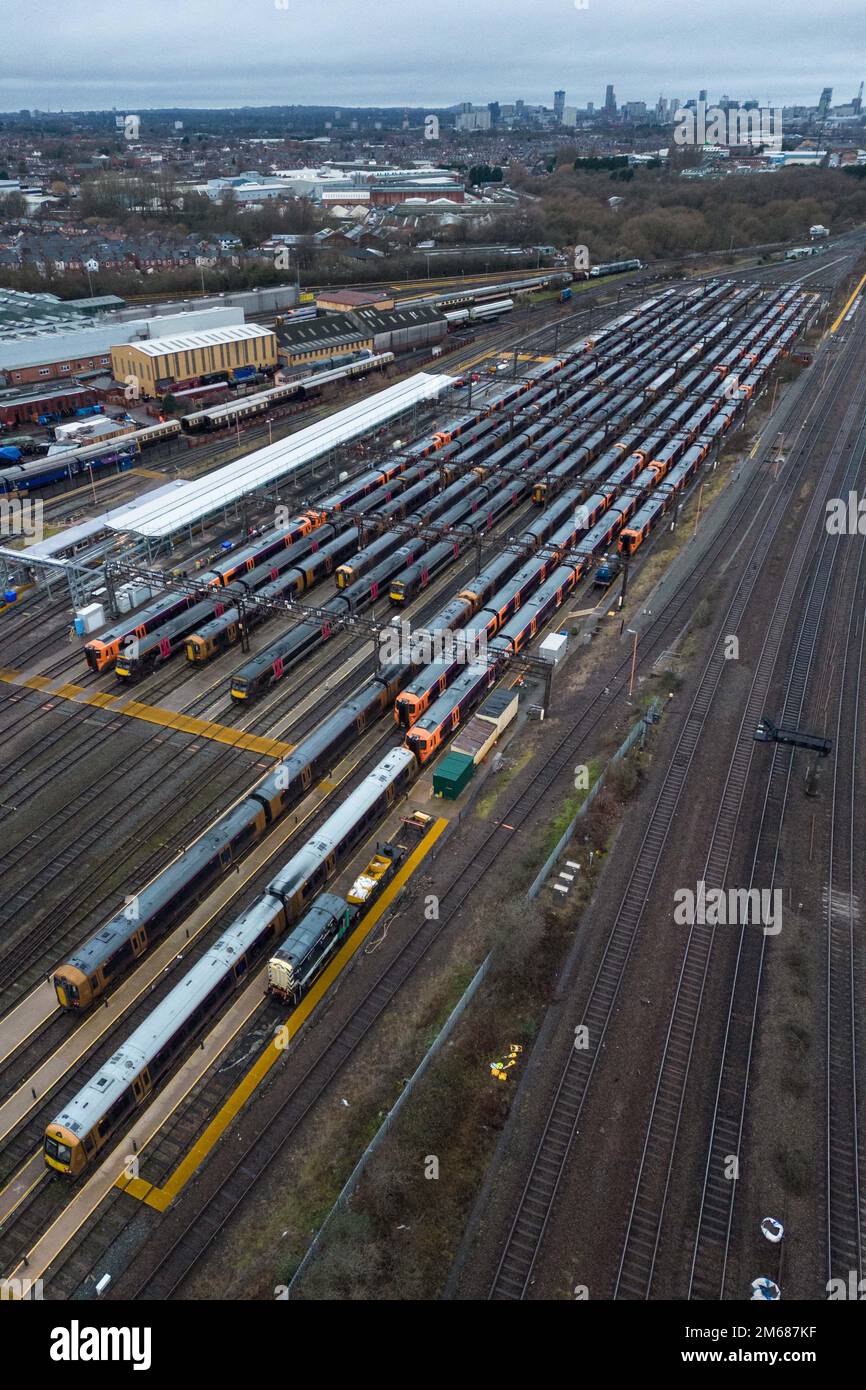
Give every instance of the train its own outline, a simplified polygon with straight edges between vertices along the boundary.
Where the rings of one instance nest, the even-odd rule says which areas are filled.
[[[253,792],[246,802],[192,847],[137,896],[137,915],[131,922],[123,911],[53,974],[58,1001],[64,1009],[88,1008],[133,960],[145,950],[189,905],[191,893],[205,889],[290,806],[296,805],[317,776],[327,770],[355,736],[394,702],[412,671],[412,664],[393,664],[371,680],[358,695],[341,707]],[[457,628],[484,607],[521,562],[519,549],[502,554],[429,624],[430,630]],[[542,541],[568,508],[584,503],[589,483],[565,493],[529,530],[522,543],[533,546]],[[703,432],[707,448],[712,444],[718,429],[728,428],[741,399],[746,399],[746,388],[723,406]],[[610,493],[604,493],[583,514],[584,523],[593,521],[606,509]],[[496,599],[493,632],[511,618],[507,606]],[[436,436],[411,450],[411,457],[422,456],[442,441]],[[455,424],[452,431],[468,437],[475,425],[470,416]],[[646,466],[647,479],[659,480],[659,471],[674,459]],[[773,361],[772,334],[759,338],[767,351],[767,365]],[[408,727],[423,711],[418,704],[401,723]],[[548,369],[536,384],[540,391],[552,372]],[[548,560],[538,573],[541,581],[548,576]],[[724,387],[714,375],[716,393],[724,396]],[[547,546],[546,556],[556,558],[556,546]]]
[[[369,827],[378,822],[408,787],[417,772],[416,760],[410,751],[400,747],[389,753],[267,886],[266,890],[186,973],[173,989],[45,1129],[44,1156],[49,1170],[76,1179],[135,1111],[144,1104],[191,1042],[235,990],[246,982],[251,966],[302,916],[314,896],[366,834]]]
[[[491,595],[497,569],[515,562],[503,555],[434,621],[452,627],[476,614],[476,628],[492,636],[486,651],[406,729],[401,747],[392,749],[267,886],[265,891],[186,975],[148,1019],[47,1126],[43,1145],[48,1168],[75,1178],[150,1095],[171,1066],[229,995],[248,977],[249,967],[289,928],[290,934],[269,959],[282,962],[277,994],[295,1000],[332,950],[346,921],[341,900],[316,898],[357,844],[409,788],[421,768],[503,672],[510,654],[522,650],[616,536],[642,540],[706,457],[714,436],[707,434],[691,442],[689,428],[680,431],[682,447],[668,455],[648,448],[649,462],[625,488],[609,487],[558,529],[540,554],[529,561],[504,595],[481,607]],[[199,894],[313,785],[313,780],[394,698],[412,667],[408,664],[390,666],[329,718],[240,803],[143,892],[64,967],[53,976],[60,1004],[67,1009],[87,1007],[165,928],[164,922],[189,909],[191,894]],[[743,383],[728,396],[716,375],[715,416],[726,429],[750,396]],[[765,374],[779,350],[771,345],[787,320],[784,314],[778,326],[757,339],[770,349],[745,380]],[[521,589],[522,603],[515,612],[512,598]],[[529,569],[540,579],[533,593]]]
[[[467,322],[477,322],[497,318],[513,309],[515,300],[509,298],[485,302],[466,308],[458,308],[445,311],[443,315],[451,328]]]
[[[181,428],[179,421],[171,420],[134,430],[127,434],[116,436],[109,441],[72,448],[39,459],[3,467],[0,471],[0,494],[27,492],[48,486],[58,481],[71,480],[80,475],[99,474],[103,469],[116,466],[123,470],[133,467],[141,450],[167,439],[180,436]]]
[[[616,262],[602,263],[591,267],[587,273],[587,278],[599,278],[634,271],[640,271],[643,267],[643,263],[636,258]]]
[[[394,354],[390,352],[371,354],[366,350],[358,353],[339,354],[330,367],[322,363],[317,364],[318,370],[257,393],[250,394],[222,404],[182,415],[180,423],[185,432],[193,433],[223,429],[243,420],[265,414],[277,406],[304,398],[319,391],[324,384],[361,377],[374,370],[384,370],[394,362]]]

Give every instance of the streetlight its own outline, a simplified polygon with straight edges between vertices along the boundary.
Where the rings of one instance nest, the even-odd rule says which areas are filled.
[[[633,645],[631,669],[629,688],[628,695],[630,700],[632,698],[635,676],[636,666],[636,657],[638,637],[638,631],[631,629],[627,629],[628,634],[633,636]]]

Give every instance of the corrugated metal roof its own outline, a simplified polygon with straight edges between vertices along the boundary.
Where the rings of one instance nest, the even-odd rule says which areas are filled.
[[[200,479],[176,482],[172,497],[154,500],[146,497],[134,506],[119,509],[105,519],[112,530],[154,537],[164,537],[200,520],[248,493],[293,472],[333,449],[373,430],[422,401],[436,398],[455,384],[453,378],[446,375],[418,373],[336,413],[328,419],[300,430],[283,440],[258,450]]]
[[[155,357],[177,352],[193,350],[232,342],[274,337],[273,332],[258,325],[250,324],[200,331],[178,336],[152,339],[135,343],[130,345],[148,356]]]
[[[372,308],[360,310],[354,315],[355,319],[371,326],[380,332],[396,330],[435,323],[446,324],[444,316],[432,305],[414,305],[410,307],[395,306],[392,310],[379,310]]]

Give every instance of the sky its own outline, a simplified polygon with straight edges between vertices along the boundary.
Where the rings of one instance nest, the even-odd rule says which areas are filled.
[[[816,104],[822,87],[833,86],[835,103],[851,100],[866,72],[866,5],[863,0],[0,0],[0,109],[70,110],[258,106],[287,104],[444,107],[460,101],[516,100],[552,105],[554,88],[565,87],[568,105],[602,104],[606,83],[614,82],[617,99],[655,101],[660,93],[685,100],[706,86],[710,101],[723,94],[768,104]]]

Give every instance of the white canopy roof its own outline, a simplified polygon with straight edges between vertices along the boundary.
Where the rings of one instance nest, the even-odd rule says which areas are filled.
[[[163,488],[157,498],[144,497],[134,505],[111,512],[105,519],[111,529],[160,539],[193,524],[248,493],[286,476],[335,448],[372,431],[421,402],[434,399],[454,386],[454,378],[443,374],[418,373],[407,380],[391,386],[319,422],[196,480],[176,482],[169,497]]]

